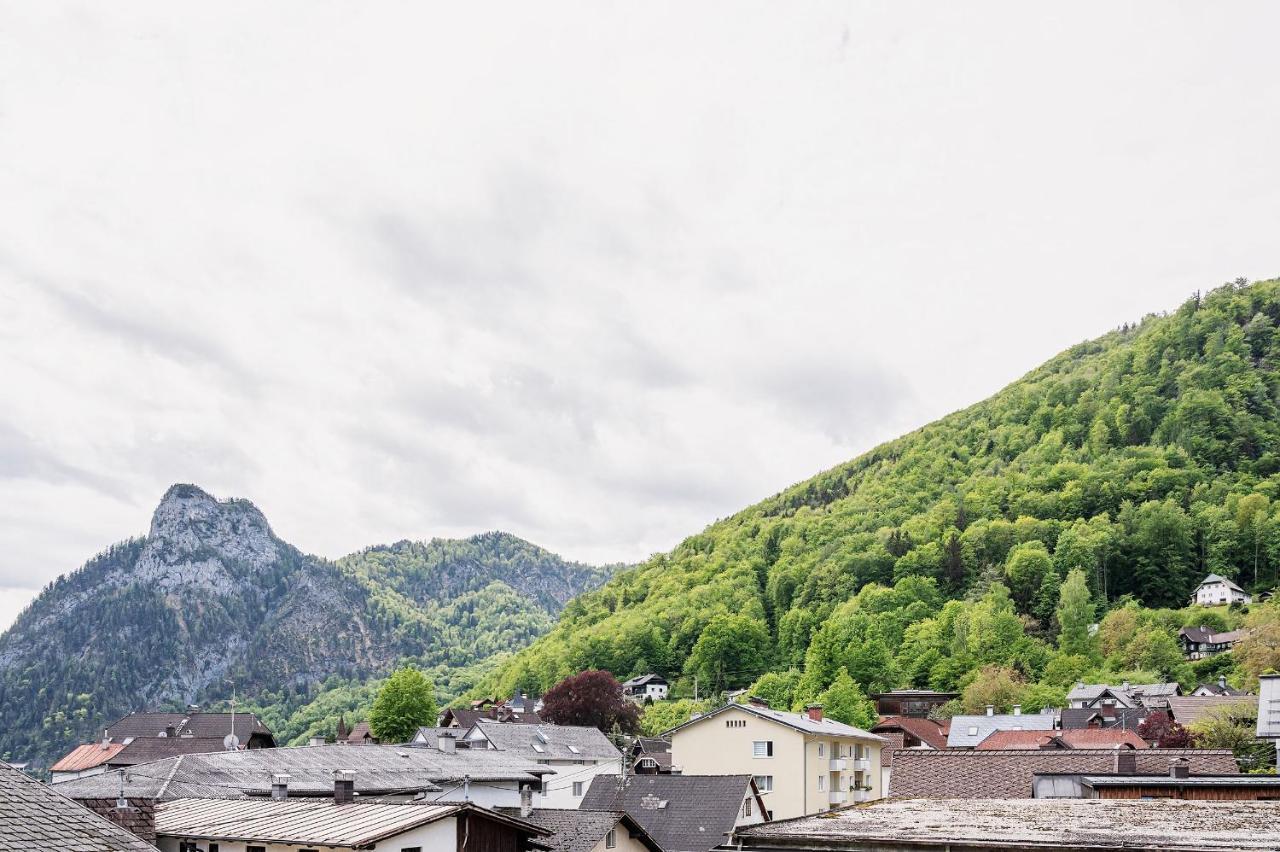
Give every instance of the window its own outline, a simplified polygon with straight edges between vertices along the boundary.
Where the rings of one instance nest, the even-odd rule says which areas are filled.
[[[818,757],[821,758],[825,756],[825,747],[824,743],[819,742],[818,745]]]
[[[421,852],[421,847],[416,846],[414,847],[402,847],[400,852]]]
[[[219,852],[219,843],[208,843],[208,852]]]
[[[825,791],[825,776],[819,774],[818,779],[818,791],[820,792]]]
[[[572,795],[576,797],[581,797],[583,794],[583,781],[574,781],[572,784]]]
[[[617,842],[616,833],[616,829],[610,829],[605,836],[605,845],[607,849],[611,849],[616,848]]]
[[[581,753],[579,748],[573,745],[567,745],[570,752],[576,755]]]
[[[251,845],[246,847],[246,852],[266,852],[266,848],[263,846],[259,846]]]
[[[978,733],[978,726],[969,726],[967,730],[967,736],[976,736]]]
[[[743,818],[751,818],[753,814],[752,801],[749,797],[743,801],[742,814]]]
[[[753,744],[753,757],[758,758],[767,758],[773,756],[773,741],[755,741]]]
[[[762,793],[772,792],[773,788],[773,775],[756,775],[754,778],[757,789]]]

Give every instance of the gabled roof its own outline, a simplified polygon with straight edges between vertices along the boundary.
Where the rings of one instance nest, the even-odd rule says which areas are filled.
[[[70,751],[50,767],[50,772],[75,772],[82,771],[105,764],[126,746],[123,742],[105,744],[99,743],[92,743],[80,745]]]
[[[640,736],[635,738],[633,745],[633,749],[638,748],[639,751],[650,754],[659,753],[669,753],[671,749],[671,744],[669,740],[657,737],[646,737]]]
[[[1243,589],[1230,579],[1211,573],[1201,582],[1200,586],[1216,583],[1221,583],[1227,585],[1230,589],[1244,593]]]
[[[859,737],[876,741],[881,740],[878,736],[868,731],[826,718],[819,721],[812,720],[805,714],[785,712],[750,704],[726,704],[710,712],[689,720],[663,733],[663,738],[668,738],[677,731],[699,723],[723,713],[738,710],[810,734],[844,737]]]
[[[932,748],[947,748],[947,736],[942,725],[935,721],[924,718],[897,716],[885,716],[871,730],[875,733],[885,735],[895,730],[899,730],[910,734]]]
[[[114,756],[106,762],[112,767],[127,766],[151,762],[186,754],[201,754],[227,751],[221,737],[142,737],[131,740]]]
[[[1136,749],[1145,749],[1149,745],[1133,731],[1120,728],[1083,728],[1054,731],[995,731],[975,747],[980,750],[1023,750],[1037,748],[1098,749],[1125,746]]]
[[[57,849],[78,852],[159,852],[154,846],[61,794],[57,789],[44,784],[0,762],[0,848],[8,852],[52,852]]]
[[[552,832],[551,836],[541,841],[552,852],[589,852],[602,840],[610,829],[621,828],[652,852],[665,852],[639,823],[623,811],[591,811],[580,809],[543,809],[534,809],[530,815],[521,819]],[[519,814],[519,808],[498,808],[501,813]]]
[[[633,687],[645,685],[649,683],[659,683],[664,685],[668,683],[667,679],[657,674],[650,673],[629,679],[622,684],[623,687]]]
[[[1258,697],[1246,695],[1224,696],[1199,696],[1177,697],[1169,699],[1169,714],[1182,725],[1190,725],[1213,714],[1221,712],[1243,717],[1256,719],[1258,710]]]
[[[1116,749],[1070,749],[1011,751],[947,750],[903,750],[895,753],[890,798],[974,799],[1015,799],[1031,797],[1035,775],[1054,773],[1079,774],[1105,774],[1113,771]],[[1192,775],[1214,774],[1223,775],[1238,774],[1238,768],[1231,750],[1169,749],[1142,749],[1134,751],[1138,774],[1168,774],[1170,760],[1187,757]]]
[[[269,794],[272,773],[288,773],[290,796],[331,796],[334,769],[355,771],[354,788],[357,793],[369,795],[419,791],[436,792],[453,788],[467,776],[474,782],[498,781],[534,783],[551,769],[510,753],[483,749],[458,749],[451,754],[433,749],[385,745],[351,746],[337,744],[186,755],[60,783],[58,789],[75,798],[116,798],[124,772],[126,796],[167,800],[182,798],[236,798]]]
[[[470,803],[439,805],[361,802],[337,804],[331,799],[240,800],[180,799],[159,805],[156,810],[156,833],[161,836],[299,845],[361,847],[394,837],[412,829],[466,812],[478,814],[484,819],[512,826],[533,836],[546,836],[546,829]]]
[[[599,729],[587,726],[531,725],[516,725],[481,719],[466,736],[471,740],[475,731],[481,733],[494,749],[515,753],[530,760],[558,759],[563,760],[607,760],[620,758],[620,752]]]
[[[1060,728],[1064,730],[1088,728],[1093,720],[1099,720],[1103,728],[1119,728],[1129,730],[1135,730],[1151,711],[1143,707],[1129,708],[1116,707],[1109,716],[1105,716],[1098,708],[1065,708],[1060,711]]]
[[[1214,696],[1244,696],[1250,694],[1245,690],[1241,690],[1234,687],[1216,682],[1205,682],[1198,685],[1193,692],[1193,697],[1195,692],[1204,691]]]
[[[495,705],[476,709],[467,709],[449,708],[442,712],[439,721],[443,727],[455,727],[464,729],[470,729],[481,719],[497,720],[499,708]],[[512,710],[509,714],[504,714],[502,721],[506,724],[541,724],[542,720],[538,713],[531,710],[521,712]]]
[[[1210,644],[1232,644],[1247,635],[1248,631],[1244,629],[1216,633],[1206,626],[1184,627],[1179,630],[1179,636],[1190,642]]]
[[[271,737],[271,731],[251,713],[210,713],[194,711],[182,713],[162,712],[132,712],[106,728],[106,734],[114,740],[122,741],[127,737],[163,737],[168,727],[173,726],[179,736],[185,734],[198,737],[216,737],[220,739],[232,731],[232,716],[234,715],[234,732],[244,746],[254,734]]]
[[[1055,726],[1055,715],[1047,713],[959,715],[952,717],[947,743],[948,748],[970,748],[975,747],[995,731],[1004,730],[1016,731],[1021,730],[1041,731],[1052,730]]]
[[[626,789],[621,788],[620,776],[599,775],[594,777],[579,807],[586,810],[623,810],[633,817],[666,852],[706,852],[726,841],[736,822],[745,796],[755,788],[749,775],[702,776],[684,775],[645,775],[628,777]],[[757,807],[762,804],[757,795]]]
[[[886,743],[882,751],[881,758],[881,764],[882,768],[891,768],[893,764],[893,751],[904,749],[904,734],[900,732],[888,732],[880,735],[885,739]]]
[[[461,729],[445,727],[434,727],[420,726],[409,744],[416,746],[424,746],[432,748],[439,748],[439,739],[442,734],[452,736],[455,740],[455,745],[460,743],[466,732]]]

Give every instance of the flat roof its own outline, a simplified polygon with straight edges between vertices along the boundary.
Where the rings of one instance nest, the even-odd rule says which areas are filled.
[[[1060,799],[915,799],[887,800],[806,817],[751,826],[736,832],[725,849],[740,843],[743,850],[793,849],[878,850],[947,848],[1021,850],[1026,849],[1133,850],[1272,850],[1280,848],[1280,811],[1274,802],[1231,801]]]

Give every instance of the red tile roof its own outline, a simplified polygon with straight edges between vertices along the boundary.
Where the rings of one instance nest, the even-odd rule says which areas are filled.
[[[51,772],[77,772],[96,767],[106,763],[124,748],[124,743],[109,743],[105,746],[100,743],[91,743],[78,746],[64,756],[49,768]]]
[[[947,734],[940,723],[924,718],[897,716],[885,716],[870,730],[874,733],[889,732],[898,730],[908,733],[935,749],[947,748]]]
[[[964,749],[908,750],[893,753],[893,775],[890,798],[1018,799],[1031,797],[1035,774],[1042,773],[1108,774],[1114,769],[1115,749],[1070,749],[1007,751],[987,751]],[[1144,749],[1135,751],[1138,775],[1167,775],[1171,759],[1187,757],[1192,775],[1237,775],[1239,771],[1231,750],[1183,749]]]
[[[1056,731],[1017,731],[1013,730],[995,731],[975,747],[979,750],[1018,750],[1052,748],[1093,749],[1129,746],[1135,749],[1148,749],[1148,744],[1133,731],[1117,728],[1085,728]]]

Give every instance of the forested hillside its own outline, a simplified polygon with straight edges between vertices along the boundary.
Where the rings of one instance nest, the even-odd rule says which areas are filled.
[[[1280,396],[1280,281],[1246,285],[1240,281],[1189,300],[1170,315],[1155,315],[1069,349],[992,397],[797,485],[714,526],[570,603],[553,631],[507,662],[483,686],[483,691],[546,687],[570,672],[597,666],[623,677],[652,670],[678,677],[677,694],[690,695],[696,674],[702,694],[749,685],[791,705],[820,695],[846,672],[865,691],[904,686],[944,688],[1016,688],[1028,704],[1055,700],[1080,675],[1195,678],[1213,667],[1186,667],[1171,636],[1182,623],[1239,624],[1244,614],[1182,609],[1202,576],[1213,571],[1256,591],[1275,586],[1280,562]],[[1087,624],[1107,614],[1098,637],[1088,635]],[[1274,618],[1272,607],[1255,607],[1254,619]]]
[[[332,725],[339,713],[368,705],[371,681],[406,659],[431,672],[445,698],[471,685],[491,655],[520,648],[549,629],[566,600],[605,581],[610,570],[572,563],[513,536],[493,532],[463,540],[408,541],[369,549],[334,562],[307,556],[275,536],[258,508],[243,500],[219,501],[192,485],[171,487],[156,510],[148,536],[118,544],[47,587],[0,640],[0,758],[44,763],[77,742],[99,737],[103,725],[133,710],[198,703],[213,706],[230,697],[233,684],[243,704],[258,710],[286,742]]]

